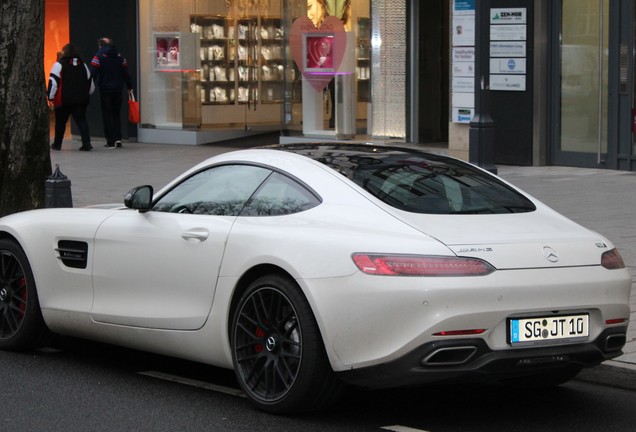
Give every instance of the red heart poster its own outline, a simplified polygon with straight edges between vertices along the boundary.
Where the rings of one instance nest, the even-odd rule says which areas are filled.
[[[293,57],[304,78],[318,91],[323,90],[332,78],[343,60],[346,48],[346,34],[342,21],[334,16],[327,17],[318,29],[308,17],[302,16],[293,22],[290,37],[290,46]]]

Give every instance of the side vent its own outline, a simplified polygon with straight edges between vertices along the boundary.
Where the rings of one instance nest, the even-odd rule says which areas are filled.
[[[67,267],[81,269],[85,269],[87,266],[88,245],[86,242],[62,240],[58,242],[58,248],[55,250],[59,253],[59,258]]]

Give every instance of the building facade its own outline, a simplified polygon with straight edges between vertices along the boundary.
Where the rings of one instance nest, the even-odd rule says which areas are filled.
[[[482,85],[488,90],[494,134],[494,163],[524,165],[563,165],[636,171],[634,61],[636,0],[379,0],[150,0],[101,2],[69,0],[70,39],[91,57],[98,37],[110,35],[128,58],[137,80],[135,86],[141,105],[141,123],[128,131],[140,141],[185,144],[209,143],[267,131],[279,131],[282,139],[341,138],[365,141],[432,143],[447,147],[449,154],[469,160],[471,119],[474,114],[474,94]],[[298,34],[294,26],[302,16],[314,20],[313,8],[324,4],[327,15],[339,17],[347,35],[344,54],[336,53],[328,72],[334,80],[308,87],[318,72],[307,64],[309,46],[320,38],[338,41],[341,33],[318,20]],[[476,76],[475,34],[489,33],[487,68],[484,76]],[[93,104],[94,130],[99,135],[98,104]],[[489,11],[477,20],[477,10],[487,3]]]

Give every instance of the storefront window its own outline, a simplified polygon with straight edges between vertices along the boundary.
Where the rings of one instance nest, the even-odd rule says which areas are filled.
[[[355,127],[358,135],[365,135],[371,132],[367,130],[367,115],[370,104],[371,63],[370,48],[370,0],[283,0],[284,20],[287,29],[291,29],[295,21],[301,17],[307,17],[314,26],[316,31],[324,30],[323,24],[326,17],[336,17],[343,23],[344,31],[354,33],[350,43],[356,45],[344,55],[355,58],[345,58],[341,61],[353,63],[354,83],[351,88],[354,104]],[[303,119],[303,107],[302,84],[304,69],[297,64],[290,51],[290,75],[285,83],[284,94],[285,99],[283,116],[284,126],[288,133],[299,135],[303,133],[303,121],[306,129],[308,122],[315,123],[315,128],[324,131],[335,131],[336,123],[336,93],[333,82],[325,83],[321,100],[316,103],[305,96],[305,104],[309,103],[313,106],[311,110],[305,110],[305,116],[309,112],[321,111],[317,114],[318,119]],[[333,65],[337,71],[339,65]]]
[[[608,47],[608,36],[609,0],[562,0],[561,70],[561,151],[570,152],[598,154],[599,160],[602,153],[607,153],[607,143]]]
[[[140,0],[140,59],[142,112],[142,127],[164,129],[196,129],[200,131],[246,131],[253,128],[280,130],[285,50],[285,32],[281,18],[281,0],[241,1],[223,0]]]
[[[289,36],[294,20],[301,16],[309,17],[321,5],[326,13],[341,19],[346,30],[354,33],[355,115],[358,132],[366,133],[371,91],[370,0],[139,0],[140,94],[141,106],[140,141],[154,130],[153,142],[174,132],[219,133],[232,130],[241,132],[275,130],[301,133],[303,121],[302,74],[291,53]],[[329,122],[333,109],[333,93],[324,91],[325,129],[334,127]]]

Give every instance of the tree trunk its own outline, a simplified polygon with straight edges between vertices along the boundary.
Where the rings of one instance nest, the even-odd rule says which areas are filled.
[[[44,15],[44,0],[3,0],[0,4],[0,216],[28,209],[44,207],[44,191],[46,178],[51,174],[51,163],[49,149],[49,124],[46,104],[45,79],[43,75]]]

